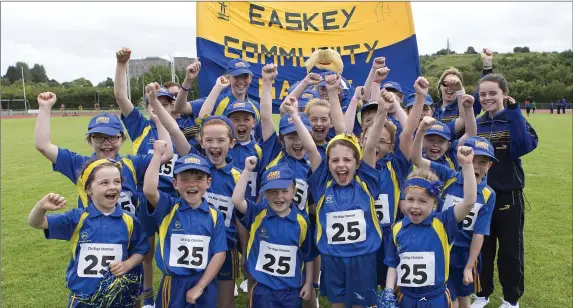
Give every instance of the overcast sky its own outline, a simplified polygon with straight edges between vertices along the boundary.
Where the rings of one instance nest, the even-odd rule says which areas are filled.
[[[30,67],[35,63],[43,64],[49,77],[62,82],[84,77],[96,83],[114,75],[114,53],[119,47],[128,46],[133,50],[132,57],[160,56],[168,59],[168,54],[195,57],[195,3],[179,2],[175,3],[97,2],[72,3],[68,2],[35,3],[1,2],[1,74],[5,74],[7,67],[19,61],[26,61]],[[469,46],[474,46],[477,51],[484,46],[500,52],[509,52],[516,46],[527,46],[533,51],[563,51],[572,47],[572,2],[482,2],[462,3],[444,2],[434,3],[414,2],[412,6],[420,54],[429,54],[445,47],[448,38],[454,51],[461,53]]]

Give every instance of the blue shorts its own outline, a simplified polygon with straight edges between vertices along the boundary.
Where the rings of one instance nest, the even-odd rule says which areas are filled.
[[[320,292],[322,296],[326,296],[331,303],[343,303],[347,305],[354,305],[371,306],[376,303],[377,278],[376,275],[376,253],[370,253],[370,254],[352,257],[337,257],[326,255],[321,255],[321,265]]]
[[[240,265],[239,251],[235,248],[226,251],[226,257],[224,262],[218,274],[217,275],[217,279],[223,281],[228,281],[230,280],[235,281],[239,275]]]
[[[383,288],[384,290],[387,276],[388,266],[384,262],[385,255],[385,251],[392,248],[387,246],[392,239],[392,233],[389,225],[382,227],[383,238],[382,239],[382,243],[379,249],[376,253],[377,271],[377,284]]]
[[[452,300],[454,300],[458,297],[466,297],[481,291],[481,286],[479,274],[481,271],[481,254],[472,267],[472,273],[474,282],[467,285],[463,285],[463,271],[469,258],[469,248],[463,247],[453,246],[450,256],[450,265],[449,276],[447,284],[448,288],[451,292]]]
[[[202,294],[197,301],[196,304],[191,304],[187,303],[186,296],[187,291],[194,287],[202,276],[200,275],[196,275],[192,277],[182,276],[174,276],[164,275],[162,279],[156,299],[155,306],[157,308],[215,308],[217,304],[217,280],[215,279],[204,289]]]
[[[257,283],[256,282],[252,289],[249,301],[249,307],[264,308],[298,308],[302,307],[302,299],[299,297],[300,289],[296,289],[274,290],[264,285]]]
[[[434,297],[430,298],[416,298],[410,297],[400,292],[399,288],[396,295],[399,308],[454,308],[453,301],[451,298],[450,293],[447,288],[444,293]]]

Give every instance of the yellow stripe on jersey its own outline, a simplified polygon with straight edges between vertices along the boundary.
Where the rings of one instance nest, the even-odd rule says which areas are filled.
[[[137,154],[140,147],[143,141],[148,134],[151,129],[151,125],[147,125],[143,130],[140,136],[133,141],[132,146],[132,154],[135,155]]]
[[[397,241],[397,235],[401,229],[403,225],[401,220],[394,225],[392,229],[393,236],[393,240],[396,247],[398,246]]]
[[[449,276],[450,253],[453,243],[450,244],[449,241],[445,226],[443,224],[437,217],[432,220],[432,226],[437,235],[442,245],[444,256],[445,265],[444,263],[445,273],[445,281],[447,281]]]
[[[455,165],[454,164],[452,160],[447,156],[445,156],[445,159],[448,165],[452,170],[456,171]]]
[[[488,187],[484,187],[482,191],[482,195],[484,196],[484,204],[487,203],[490,197],[492,192],[491,191]]]
[[[319,213],[322,207],[322,205],[324,201],[325,195],[322,195],[319,200],[317,204],[316,213],[316,222],[317,234],[316,243],[318,244],[320,240],[322,233],[322,226],[320,222],[319,215],[320,217]],[[332,180],[329,180],[326,185],[326,189],[328,189],[331,185],[332,187]]]
[[[76,227],[73,232],[71,239],[72,247],[72,257],[74,261],[76,257],[76,250],[79,238],[79,233],[87,216],[88,216],[88,212],[84,212],[80,217],[80,218]]]
[[[262,221],[267,214],[267,209],[263,209],[255,218],[253,223],[251,226],[250,233],[247,250],[247,258],[248,258],[256,233],[262,222]]]
[[[130,242],[133,231],[133,219],[129,214],[125,213],[122,214],[122,219],[123,219],[126,225],[128,233],[128,237],[127,248],[128,250],[130,246]]]
[[[125,157],[123,157],[122,160],[123,163],[127,166],[130,171],[132,175],[135,186],[137,186],[138,185],[137,180],[136,172],[132,161],[129,159]]]
[[[394,194],[394,206],[393,221],[395,221],[397,217],[398,207],[399,209],[400,191],[400,186],[397,177],[396,173],[394,170],[390,161],[389,160],[386,164],[391,176],[392,184],[393,182]]]
[[[163,262],[165,262],[164,255],[164,246],[165,238],[167,234],[168,228],[174,216],[180,205],[181,204],[177,203],[173,207],[170,213],[163,220],[160,226],[158,231],[159,235],[160,252],[161,256]]]
[[[366,192],[369,198],[371,217],[373,223],[381,239],[382,239],[382,232],[380,227],[378,218],[376,213],[375,204],[375,200],[371,194],[365,182],[362,181],[359,176],[355,176],[355,180],[359,183],[362,188],[364,192]]]
[[[235,185],[236,183],[237,185],[240,176],[241,174],[242,173],[238,171],[238,170],[233,167],[231,170],[231,173],[233,177]]]
[[[217,223],[217,210],[216,210],[213,208],[209,208],[211,216],[213,223],[214,229]]]
[[[457,179],[457,177],[455,176],[446,181],[442,190],[440,194],[440,198],[443,198],[443,195],[447,188],[453,184]]]
[[[280,152],[275,159],[274,159],[267,165],[266,170],[267,170],[277,165],[279,161],[283,156],[284,158],[284,152]]]
[[[308,228],[307,223],[303,216],[301,214],[297,214],[297,220],[299,224],[300,229],[299,240],[299,247],[302,247],[304,240],[306,237]]]
[[[254,147],[258,157],[259,161],[263,160],[262,159],[262,150],[260,146],[258,145],[260,144],[255,144]]]

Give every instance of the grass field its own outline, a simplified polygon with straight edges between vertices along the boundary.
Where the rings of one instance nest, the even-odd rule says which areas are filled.
[[[67,197],[70,202],[67,208],[72,208],[77,197],[74,185],[65,177],[51,170],[51,164],[35,150],[33,139],[35,118],[1,120],[1,239],[2,259],[1,282],[3,307],[63,307],[67,300],[68,293],[65,287],[65,272],[70,256],[70,246],[68,242],[44,240],[43,232],[30,228],[27,224],[27,216],[30,210],[41,197],[49,192],[57,192]],[[531,207],[526,211],[525,230],[525,293],[520,303],[520,307],[571,307],[572,297],[572,121],[571,115],[557,115],[537,114],[529,119],[538,132],[540,141],[537,149],[531,154],[523,158],[527,182],[525,193]],[[89,117],[74,117],[66,118],[56,117],[51,120],[53,144],[87,155],[92,153],[83,136]],[[501,291],[498,283],[491,307],[498,307]],[[237,300],[237,307],[246,307],[246,295],[241,294]],[[131,144],[124,144],[122,153],[127,154]],[[160,272],[156,270],[156,291],[159,283]],[[322,298],[320,307],[329,307]]]

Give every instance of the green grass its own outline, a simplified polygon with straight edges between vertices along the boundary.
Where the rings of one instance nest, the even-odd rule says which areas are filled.
[[[42,232],[31,228],[27,225],[27,215],[36,202],[48,192],[56,192],[65,195],[72,203],[67,207],[72,208],[77,197],[75,187],[64,176],[51,171],[51,164],[36,151],[33,144],[34,119],[10,119],[1,121],[1,204],[2,208],[1,225],[2,270],[1,275],[2,298],[4,307],[64,307],[68,293],[65,287],[65,272],[70,256],[70,245],[66,242],[45,240]],[[525,213],[525,293],[520,303],[520,307],[571,307],[572,299],[572,214],[571,210],[572,134],[571,116],[537,114],[529,119],[537,131],[540,139],[539,147],[531,154],[523,158],[527,182],[525,194],[532,208]],[[83,136],[89,117],[53,117],[52,122],[52,143],[87,155],[92,153]],[[501,289],[498,283],[490,307],[498,307]],[[247,295],[241,294],[237,300],[237,307],[246,307]],[[155,275],[155,285],[157,290],[161,274],[157,269]],[[122,147],[124,155],[131,147],[129,142]],[[329,307],[322,298],[320,307]]]

